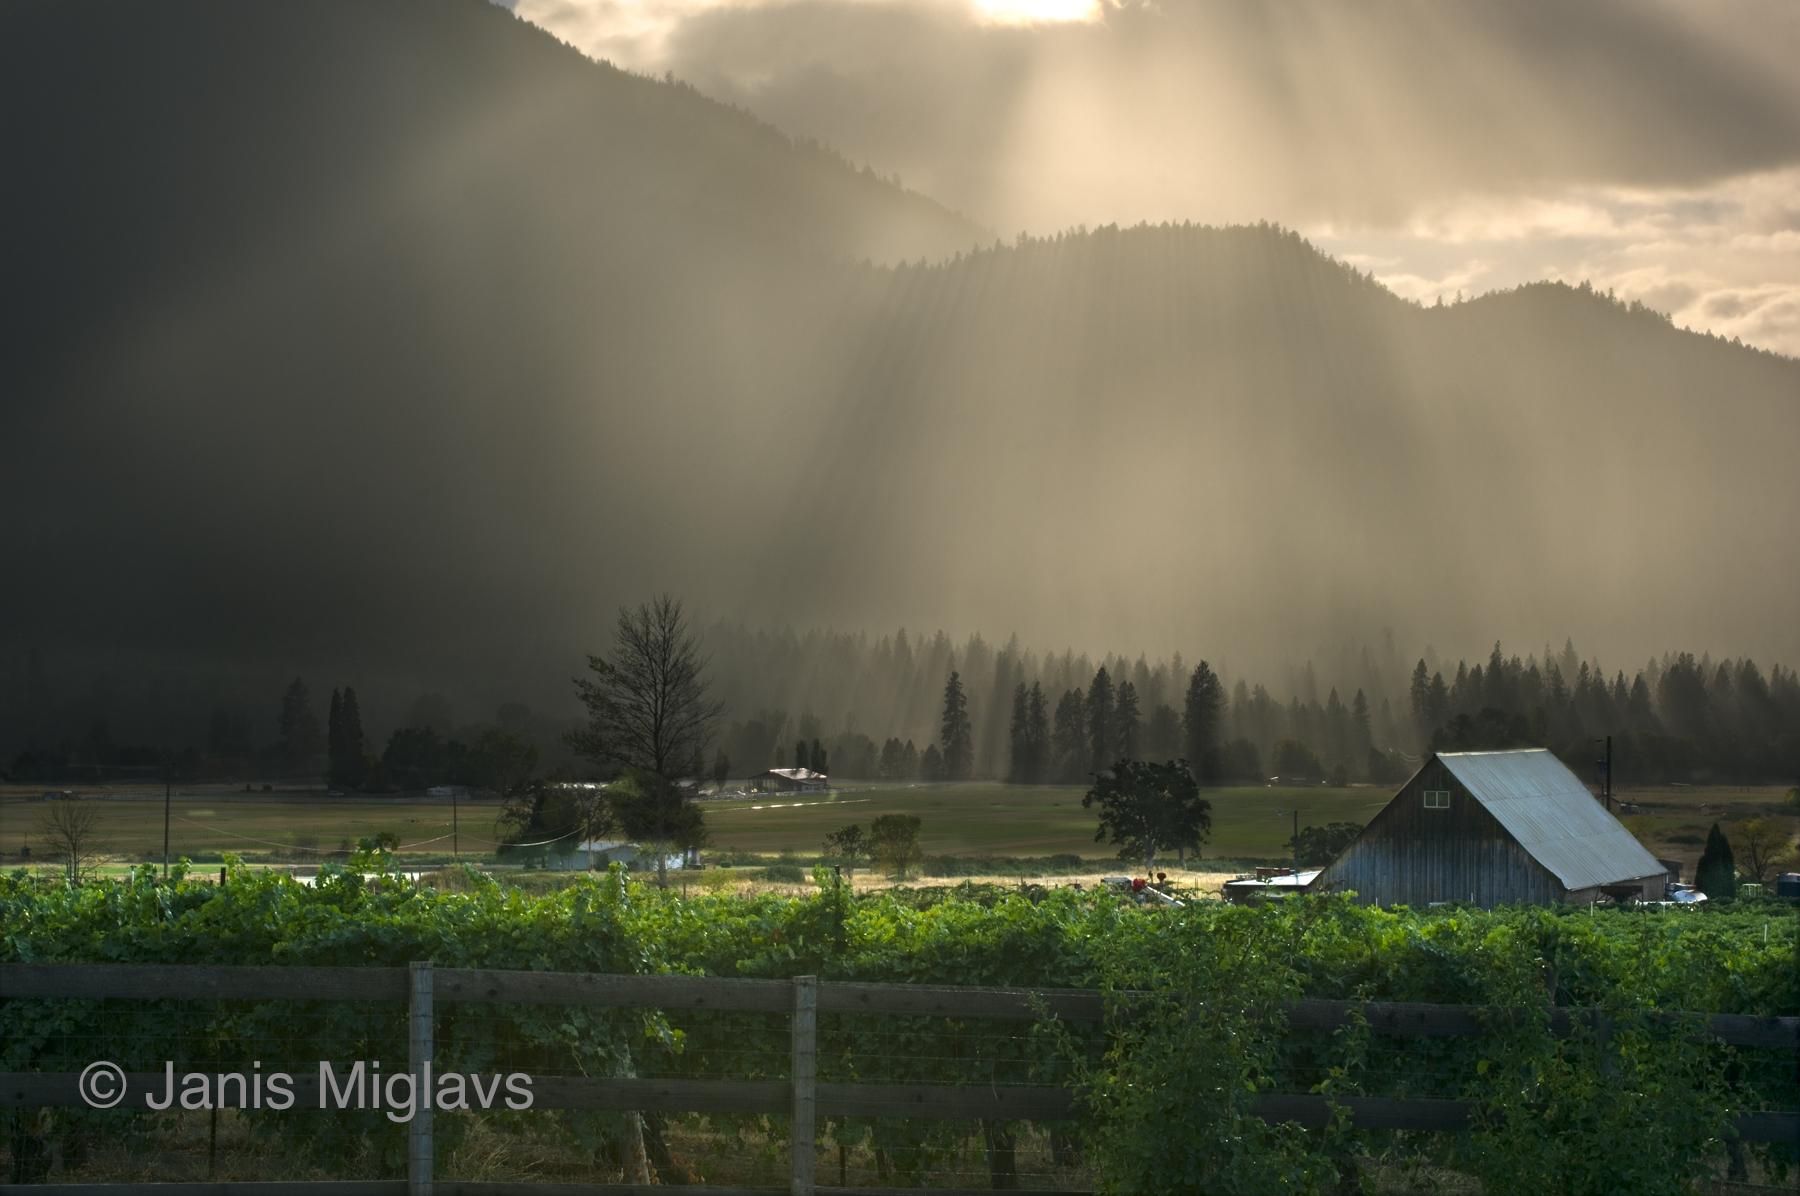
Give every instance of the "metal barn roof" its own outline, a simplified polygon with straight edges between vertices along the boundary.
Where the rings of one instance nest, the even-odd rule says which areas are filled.
[[[1547,749],[1437,754],[1437,758],[1533,857],[1572,891],[1632,880],[1664,872],[1663,866],[1592,795],[1583,783]]]

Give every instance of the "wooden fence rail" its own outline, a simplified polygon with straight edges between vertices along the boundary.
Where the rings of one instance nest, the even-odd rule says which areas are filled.
[[[836,1191],[813,1181],[813,1131],[819,1115],[1055,1121],[1075,1116],[1074,1096],[1066,1089],[821,1083],[816,1080],[816,1016],[829,1013],[1033,1021],[1046,1012],[1069,1021],[1100,1021],[1105,1013],[1104,995],[1094,990],[1043,990],[821,982],[812,977],[778,980],[535,972],[434,968],[429,963],[369,968],[0,963],[0,999],[367,1000],[408,1003],[410,1062],[416,1076],[431,1058],[435,1004],[462,1002],[653,1007],[668,1010],[783,1012],[791,1016],[793,1051],[789,1081],[739,1081],[536,1077],[533,1108],[789,1114],[793,1121],[791,1195]],[[1398,1036],[1474,1036],[1494,1033],[1519,1022],[1525,1011],[1467,1006],[1307,1000],[1286,1007],[1289,1028],[1326,1031],[1348,1025],[1359,1013],[1374,1033]],[[1469,1103],[1460,1100],[1340,1097],[1356,1128],[1455,1131],[1469,1125]],[[430,1113],[423,1109],[410,1124],[408,1196],[500,1196],[501,1188],[553,1196],[560,1190],[619,1193],[636,1190],[629,1185],[483,1185],[433,1181]],[[0,1107],[78,1107],[84,1104],[77,1074],[0,1073]],[[1706,1022],[1708,1036],[1726,1044],[1800,1050],[1800,1019],[1714,1014]],[[281,1196],[350,1196],[350,1192],[398,1196],[398,1184],[169,1184],[155,1189],[183,1196]],[[1265,1118],[1322,1127],[1330,1117],[1328,1098],[1304,1093],[1263,1096],[1256,1111]],[[1736,1135],[1746,1141],[1800,1141],[1800,1113],[1766,1112],[1739,1116]],[[1550,1029],[1563,1037],[1602,1022],[1590,1011],[1553,1009]],[[319,1106],[319,1076],[293,1076],[296,1106]],[[161,1074],[127,1075],[128,1091],[154,1092],[165,1082]],[[117,1196],[119,1185],[76,1185],[89,1196]],[[780,1189],[691,1188],[714,1196]],[[17,1190],[0,1184],[0,1196]]]

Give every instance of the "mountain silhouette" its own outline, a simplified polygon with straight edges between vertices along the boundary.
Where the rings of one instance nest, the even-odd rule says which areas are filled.
[[[1547,283],[1443,308],[1418,308],[1279,228],[1113,227],[1004,244],[956,213],[683,87],[598,64],[482,0],[323,0],[301,5],[73,0],[0,8],[4,318],[0,327],[0,692],[20,694],[31,647],[76,673],[288,676],[305,664],[478,692],[540,684],[563,695],[569,661],[600,645],[616,604],[673,589],[706,612],[777,623],[1008,629],[1103,646],[1176,644],[1249,662],[1384,627],[1457,647],[1496,634],[1797,654],[1787,596],[1800,577],[1790,529],[1800,525],[1800,363],[1692,333],[1587,289]],[[165,692],[136,706],[145,724],[191,717]]]

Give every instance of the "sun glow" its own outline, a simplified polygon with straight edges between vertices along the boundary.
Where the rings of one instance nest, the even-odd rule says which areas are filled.
[[[992,24],[1027,24],[1099,20],[1101,13],[1100,0],[974,0],[973,9],[983,21]]]

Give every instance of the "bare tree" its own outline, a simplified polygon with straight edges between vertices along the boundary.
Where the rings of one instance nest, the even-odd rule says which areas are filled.
[[[612,654],[588,657],[593,680],[576,678],[576,688],[589,713],[589,727],[566,737],[572,749],[589,760],[633,773],[649,802],[658,859],[658,883],[666,885],[666,847],[671,830],[692,820],[687,811],[675,809],[685,801],[675,782],[683,776],[701,776],[705,755],[723,711],[723,704],[708,697],[705,667],[696,636],[686,627],[681,602],[666,594],[647,604],[620,609]]]
[[[98,808],[86,802],[57,800],[38,818],[37,833],[48,843],[53,854],[63,859],[69,883],[74,885],[89,869],[88,864],[107,849],[100,832]]]

